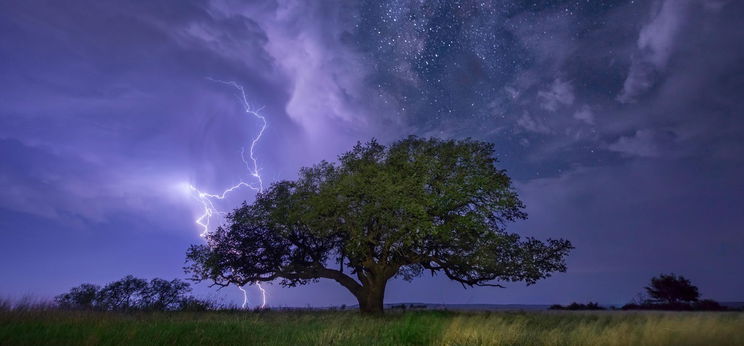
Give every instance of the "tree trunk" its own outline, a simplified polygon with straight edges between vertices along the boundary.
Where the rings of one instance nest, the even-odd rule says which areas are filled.
[[[379,282],[372,283],[368,286],[364,286],[356,296],[359,303],[360,312],[367,314],[383,314],[383,304],[385,291],[387,280]]]

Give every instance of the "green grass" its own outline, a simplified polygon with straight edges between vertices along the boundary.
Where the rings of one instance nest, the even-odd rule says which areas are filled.
[[[46,311],[12,311],[0,312],[0,345],[31,344],[50,345],[65,344],[84,345],[105,344],[179,345],[200,344],[352,345],[635,345],[744,345],[744,313],[666,312],[521,312],[465,313],[434,311],[392,312],[380,317],[363,316],[351,311],[266,312],[140,313],[70,312],[50,310]]]

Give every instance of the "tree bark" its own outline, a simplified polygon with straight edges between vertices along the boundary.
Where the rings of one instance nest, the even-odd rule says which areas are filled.
[[[387,280],[383,280],[385,281],[371,282],[370,285],[365,286],[355,295],[358,301],[360,312],[367,314],[383,314],[384,308],[383,306],[384,302],[384,297]]]

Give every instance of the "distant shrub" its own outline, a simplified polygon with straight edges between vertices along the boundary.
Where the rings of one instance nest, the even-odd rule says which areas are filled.
[[[663,303],[671,305],[675,305],[678,303],[689,303],[697,301],[700,296],[699,289],[683,276],[678,276],[672,273],[670,274],[662,274],[657,277],[653,277],[649,286],[645,287],[647,293],[656,303]]]
[[[145,280],[129,275],[119,280],[112,282],[103,287],[98,293],[96,297],[96,304],[98,308],[108,311],[125,311],[139,309],[146,309],[145,293],[148,288],[148,284]]]
[[[719,311],[728,310],[728,308],[711,299],[698,300],[700,296],[699,289],[683,276],[678,276],[674,274],[663,274],[652,278],[649,286],[645,287],[646,294],[639,293],[631,303],[622,306],[621,310],[657,310],[680,311]]]
[[[92,309],[97,308],[99,303],[98,299],[100,288],[100,286],[92,284],[85,283],[77,287],[72,288],[69,292],[56,296],[55,300],[61,308],[68,309]]]
[[[552,305],[548,308],[551,310],[605,310],[605,308],[601,306],[596,302],[589,302],[585,304],[574,302],[566,306],[564,306],[557,304]]]
[[[59,308],[75,310],[129,311],[136,310],[161,311],[170,311],[179,310],[198,311],[213,310],[221,307],[214,302],[198,299],[187,294],[191,291],[190,284],[179,279],[167,280],[156,278],[149,281],[129,275],[121,279],[110,283],[103,287],[87,283],[73,288],[69,292],[56,296],[55,300]]]
[[[728,308],[727,307],[722,305],[716,301],[709,299],[703,299],[705,300],[700,300],[694,303],[693,306],[695,310],[715,311],[719,311],[728,310]]]
[[[676,303],[656,303],[652,301],[648,301],[640,304],[636,303],[630,303],[625,305],[620,309],[625,310],[652,310],[675,311],[721,311],[728,310],[728,308],[713,300],[707,299],[689,303],[678,302]]]
[[[201,305],[210,304],[187,295],[191,290],[190,284],[186,282],[176,279],[169,281],[160,278],[156,278],[151,280],[149,284],[141,292],[142,299],[140,303],[142,308],[152,310],[178,310],[183,309],[184,305],[188,304],[192,305],[197,303]]]

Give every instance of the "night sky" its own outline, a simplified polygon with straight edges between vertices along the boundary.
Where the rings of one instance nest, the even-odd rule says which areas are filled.
[[[267,118],[268,127],[255,149],[264,182],[295,178],[298,167],[332,159],[358,142],[376,138],[385,143],[410,135],[479,139],[495,143],[501,165],[513,177],[530,219],[510,225],[507,230],[541,238],[566,237],[577,247],[568,259],[568,271],[529,287],[512,283],[505,288],[465,288],[444,278],[425,276],[410,283],[395,280],[387,287],[386,302],[471,303],[567,303],[574,301],[622,304],[630,301],[655,274],[672,272],[689,277],[705,297],[723,301],[744,300],[744,29],[741,25],[744,2],[732,0],[600,1],[248,1],[0,1],[0,296],[49,298],[83,282],[103,284],[130,274],[142,277],[182,278],[186,247],[202,242],[195,220],[202,212],[200,203],[187,188],[190,183],[212,193],[250,177],[240,153],[258,133],[261,123],[244,112],[235,89],[211,79],[234,81],[244,86],[247,100]],[[270,306],[293,306],[354,304],[354,297],[334,282],[325,282],[292,289],[267,284]],[[199,284],[196,294],[238,301],[241,293],[233,287],[218,291]],[[218,205],[226,211],[252,199],[254,193],[244,188]],[[257,303],[257,289],[250,287],[251,305]]]

